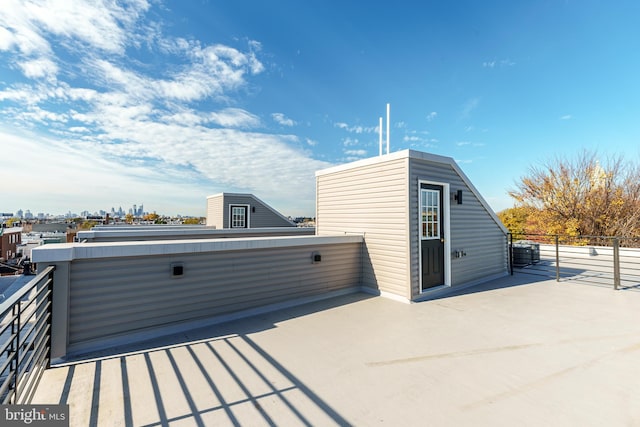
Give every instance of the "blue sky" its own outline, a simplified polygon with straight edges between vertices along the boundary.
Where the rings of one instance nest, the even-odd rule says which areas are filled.
[[[453,157],[496,212],[513,205],[506,193],[529,168],[556,156],[567,157],[586,149],[639,161],[640,109],[640,3],[633,1],[608,2],[591,0],[415,2],[292,1],[150,1],[3,0],[0,9],[0,145],[2,152],[0,210],[57,213],[104,210],[144,203],[146,209],[164,214],[205,215],[205,196],[221,192],[252,192],[287,215],[315,215],[315,170],[378,155],[378,121],[391,103],[391,151],[413,149]]]

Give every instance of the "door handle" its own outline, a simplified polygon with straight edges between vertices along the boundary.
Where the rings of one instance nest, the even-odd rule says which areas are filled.
[[[442,243],[444,243],[444,238],[441,238],[440,241]]]

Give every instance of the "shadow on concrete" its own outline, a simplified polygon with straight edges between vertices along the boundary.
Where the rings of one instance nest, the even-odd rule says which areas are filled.
[[[109,423],[131,426],[164,426],[179,422],[197,426],[216,425],[246,425],[248,418],[255,424],[282,425],[284,419],[289,424],[312,426],[318,423],[318,413],[322,414],[324,424],[351,425],[347,420],[247,335],[237,334],[167,347],[86,362],[94,364],[92,392],[85,404],[90,404],[89,426],[105,425],[105,416],[100,414],[101,408],[121,406],[115,413],[122,413],[122,421],[109,417]],[[67,404],[78,366],[70,364],[58,404]],[[101,377],[108,378],[110,382],[119,377],[122,388],[117,394],[122,402],[113,402],[113,389],[108,396],[100,396],[104,389],[101,385]],[[175,401],[187,402],[179,412],[175,410]],[[132,388],[146,383],[148,392]],[[140,412],[144,412],[146,422],[140,423]],[[138,397],[141,393],[147,395],[143,404]]]
[[[258,424],[283,425],[283,418],[296,425],[316,425],[319,413],[328,425],[351,425],[341,415],[252,339],[250,333],[277,327],[277,323],[369,299],[371,295],[355,293],[232,321],[129,345],[84,355],[74,361],[64,363],[68,368],[58,404],[67,404],[80,364],[93,364],[93,385],[88,387],[92,392],[85,404],[90,404],[89,425],[104,425],[104,414],[100,415],[101,408],[119,406],[123,425],[164,426],[176,422],[198,425],[246,425],[247,418],[242,419],[237,413],[249,414]],[[114,393],[123,401],[113,402],[113,389],[109,397],[100,395],[104,393],[103,378],[109,383],[121,384],[121,389]],[[189,407],[178,414],[167,409],[176,400],[185,402]],[[146,403],[142,404],[133,396],[140,393],[140,384],[147,384]],[[140,424],[135,411],[144,411],[147,419],[154,413],[155,421]],[[212,402],[203,406],[202,401]]]

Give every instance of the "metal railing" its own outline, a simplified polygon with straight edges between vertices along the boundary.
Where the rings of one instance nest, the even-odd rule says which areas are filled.
[[[50,364],[51,323],[53,276],[54,266],[49,266],[18,291],[0,304],[0,400],[2,404],[19,404],[30,403],[43,372]]]
[[[557,282],[571,280],[592,284],[612,286],[616,289],[640,289],[640,248],[638,248],[638,238],[632,237],[600,236],[577,236],[510,233],[508,246],[511,275],[516,267],[519,272],[554,277]]]

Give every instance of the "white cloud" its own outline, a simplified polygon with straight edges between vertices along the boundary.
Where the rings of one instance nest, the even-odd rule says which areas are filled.
[[[16,87],[7,89],[3,91],[0,91],[0,101],[13,101],[18,103],[29,104],[35,104],[47,98],[46,94],[31,87],[22,85],[16,85]]]
[[[312,147],[317,145],[318,143],[318,142],[309,138],[306,138],[305,140],[307,144],[308,145]]]
[[[564,115],[560,117],[560,120],[569,120],[573,118],[574,117],[570,114],[566,114],[568,115]]]
[[[287,126],[290,127],[296,125],[295,121],[287,117],[282,113],[273,113],[271,116],[275,122],[283,126]]]
[[[10,52],[11,66],[23,72],[29,83],[7,85],[0,93],[2,122],[16,124],[11,131],[5,130],[2,139],[20,144],[36,154],[33,160],[47,162],[46,167],[36,169],[13,166],[5,172],[21,181],[29,181],[29,191],[18,190],[10,195],[14,208],[19,201],[38,200],[42,194],[50,209],[69,209],[81,202],[80,210],[100,208],[95,204],[112,198],[116,204],[125,197],[150,205],[166,203],[166,213],[175,212],[177,204],[188,199],[191,205],[203,206],[205,195],[221,191],[253,192],[270,201],[277,209],[279,202],[303,215],[313,211],[315,171],[330,166],[327,162],[316,160],[301,148],[297,136],[262,133],[254,130],[261,125],[259,117],[241,108],[230,108],[234,94],[246,86],[248,77],[265,71],[259,57],[260,42],[248,41],[246,51],[220,44],[204,45],[199,41],[163,36],[160,24],[141,19],[150,6],[145,0],[87,2],[76,0],[5,0],[0,11],[0,50]],[[159,69],[127,59],[123,54],[130,49],[151,49],[153,54],[165,55],[169,66]],[[291,119],[278,112],[275,118],[286,125]],[[58,42],[53,50],[50,40],[53,34]],[[364,132],[364,128],[353,128],[353,133]],[[78,183],[92,183],[78,190]],[[306,139],[307,146],[315,145],[314,140]],[[76,83],[81,77],[90,84]],[[24,204],[23,208],[44,209]],[[34,129],[25,137],[26,129]]]
[[[58,70],[58,66],[51,60],[47,58],[40,58],[36,59],[19,62],[18,65],[21,69],[24,75],[29,78],[33,79],[45,77],[53,77],[57,74]]]
[[[377,132],[379,131],[378,126],[366,127],[360,125],[356,125],[352,126],[346,123],[342,122],[338,122],[333,125],[350,133],[360,134]]]
[[[362,159],[363,158],[367,155],[367,151],[363,149],[349,149],[343,151],[345,155],[345,156],[342,160],[346,162],[350,162]]]
[[[366,150],[361,149],[359,150],[345,150],[344,153],[351,156],[363,156],[367,154]]]
[[[455,159],[456,163],[461,164],[468,164],[473,163],[473,160],[467,159]]]
[[[510,67],[515,65],[517,64],[513,61],[509,59],[504,59],[500,60],[496,60],[484,61],[481,65],[485,68],[506,67]]]
[[[27,110],[21,111],[16,112],[14,117],[19,120],[23,122],[29,123],[34,122],[38,122],[46,124],[52,122],[60,122],[64,123],[68,121],[68,116],[65,114],[61,114],[46,110],[40,108],[36,106],[30,106]]]
[[[348,147],[350,146],[354,146],[359,144],[359,140],[356,138],[352,138],[348,137],[343,139],[343,146]]]
[[[123,53],[133,25],[138,22],[140,15],[149,9],[149,2],[142,0],[136,0],[115,2],[107,1],[59,0],[3,0],[3,6],[0,10],[0,24],[13,34],[14,43],[23,54],[44,54],[51,51],[50,45],[44,37],[48,34],[60,36],[72,41],[113,53]]]
[[[9,186],[3,193],[3,203],[18,209],[30,209],[35,212],[63,213],[69,209],[79,211],[86,209],[108,209],[110,204],[144,201],[151,202],[146,205],[167,213],[186,213],[180,209],[191,205],[196,201],[203,203],[203,189],[193,184],[193,180],[176,180],[172,175],[165,175],[164,170],[153,171],[130,164],[124,165],[118,161],[108,160],[89,149],[84,149],[78,140],[78,147],[72,147],[58,140],[35,135],[17,135],[0,130],[1,139],[30,153],[29,161],[39,166],[33,169],[22,164],[6,164],[6,170],[18,185]],[[205,212],[193,212],[201,216]],[[46,192],[42,190],[46,182]],[[38,194],[37,199],[30,195]]]
[[[6,51],[8,50],[14,45],[15,41],[14,35],[10,31],[5,28],[1,26],[0,27],[0,51]]]
[[[426,117],[428,122],[430,122],[434,120],[437,116],[437,112],[433,111],[433,112],[428,113]]]
[[[80,50],[97,49],[110,53],[122,55],[128,42],[131,43],[132,26],[141,14],[148,9],[149,5],[145,0],[135,0],[118,2],[102,1],[88,2],[81,0],[4,0],[0,12],[0,51],[15,51],[16,55],[11,61],[30,79],[40,79],[55,80],[59,71],[59,61],[48,38],[54,36],[60,39],[62,44],[75,46]]]
[[[210,117],[213,122],[223,127],[240,128],[250,128],[260,126],[260,119],[253,114],[243,109],[237,108],[227,108],[217,112],[211,113]]]
[[[455,143],[456,146],[461,147],[469,146],[474,147],[484,147],[485,145],[484,143],[465,141],[460,141]]]

